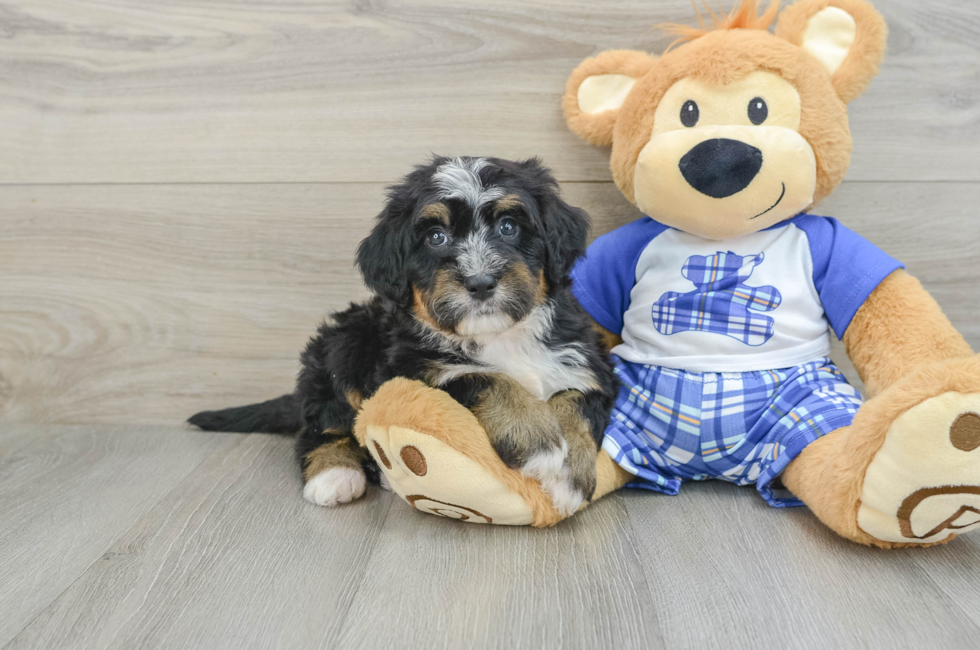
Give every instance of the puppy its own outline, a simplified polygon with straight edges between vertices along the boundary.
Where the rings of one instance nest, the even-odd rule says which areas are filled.
[[[475,414],[503,462],[540,482],[562,514],[572,513],[595,491],[595,458],[618,388],[606,350],[589,318],[570,293],[569,271],[585,250],[590,218],[583,210],[571,207],[559,197],[557,182],[537,159],[517,162],[491,158],[440,158],[417,168],[399,184],[389,188],[387,202],[371,234],[358,247],[356,261],[374,298],[337,313],[319,328],[301,356],[302,366],[295,393],[261,404],[196,414],[188,422],[207,430],[299,433],[296,449],[305,481],[304,498],[327,507],[361,497],[367,480],[378,482],[379,469],[352,435],[359,404],[392,377],[409,377],[444,390]]]

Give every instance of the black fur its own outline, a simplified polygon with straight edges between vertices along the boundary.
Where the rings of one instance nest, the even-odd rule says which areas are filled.
[[[456,331],[472,306],[457,304],[439,294],[438,278],[451,283],[461,282],[460,245],[476,229],[509,217],[519,225],[519,235],[507,239],[501,230],[487,236],[504,274],[519,266],[536,279],[533,288],[514,292],[509,303],[501,297],[500,309],[519,321],[535,307],[546,303],[554,313],[549,328],[541,338],[549,349],[578,342],[595,381],[579,401],[581,414],[589,424],[598,449],[618,388],[610,360],[586,313],[571,295],[569,273],[576,260],[585,252],[589,215],[561,200],[556,181],[537,159],[516,162],[490,158],[478,174],[484,187],[500,188],[500,194],[519,197],[521,206],[501,217],[490,214],[490,204],[475,211],[461,198],[446,198],[445,189],[433,177],[449,159],[437,157],[388,190],[387,202],[369,236],[357,247],[356,262],[374,299],[333,314],[330,321],[321,325],[300,356],[302,367],[294,394],[260,404],[193,415],[189,422],[207,430],[289,432],[300,431],[296,451],[302,465],[308,452],[339,436],[352,436],[355,408],[351,403],[351,394],[368,399],[386,380],[401,376],[437,384],[466,407],[474,407],[492,380],[494,369],[436,383],[434,369],[454,364],[475,365],[471,343]],[[452,213],[448,227],[420,215],[423,207],[441,202]],[[436,250],[426,243],[434,228],[443,228],[452,243]],[[419,296],[432,296],[429,325],[423,324],[418,308]],[[497,450],[508,464],[516,467],[523,460],[520,450]],[[377,480],[377,468],[365,461],[368,477]],[[546,294],[542,298],[537,278],[543,274]]]
[[[191,417],[187,422],[204,430],[243,433],[257,432],[262,433],[297,434],[304,427],[297,401],[293,395],[284,395],[278,398],[264,402],[245,406],[217,411],[203,411]]]

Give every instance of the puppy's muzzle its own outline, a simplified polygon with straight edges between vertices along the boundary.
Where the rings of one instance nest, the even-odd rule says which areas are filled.
[[[467,277],[464,282],[464,286],[471,297],[479,301],[485,301],[492,297],[497,286],[497,280],[491,274],[478,274]]]
[[[684,178],[695,190],[714,198],[724,198],[734,195],[747,187],[760,171],[763,159],[761,150],[738,140],[728,139],[709,139],[695,146],[680,160],[679,168]]]

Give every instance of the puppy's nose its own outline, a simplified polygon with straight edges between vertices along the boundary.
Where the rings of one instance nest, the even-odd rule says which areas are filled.
[[[482,274],[478,275],[470,276],[465,280],[464,286],[472,297],[481,301],[489,299],[493,294],[497,283],[495,278],[491,275],[487,274]]]
[[[691,149],[681,160],[679,164],[680,171],[689,184],[698,191],[713,198],[725,198],[735,194],[746,188],[760,171],[763,162],[762,151],[741,141],[729,139],[711,139],[700,143]]]

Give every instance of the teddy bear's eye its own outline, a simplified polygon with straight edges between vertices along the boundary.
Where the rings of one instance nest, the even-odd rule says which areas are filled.
[[[749,102],[748,109],[748,116],[751,122],[756,125],[762,124],[768,118],[768,107],[765,101],[760,97],[756,97]]]
[[[697,104],[692,100],[688,100],[682,106],[680,114],[680,120],[685,127],[692,127],[696,125],[699,119],[699,109]]]

